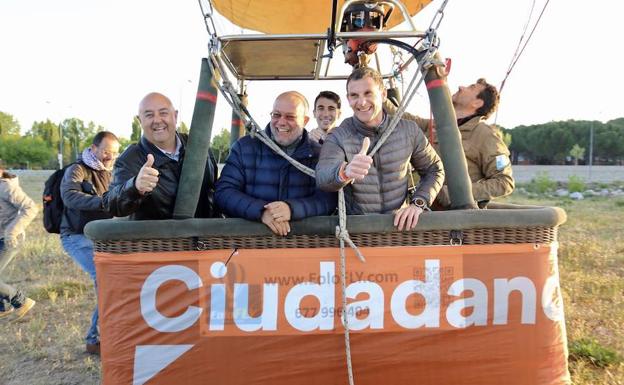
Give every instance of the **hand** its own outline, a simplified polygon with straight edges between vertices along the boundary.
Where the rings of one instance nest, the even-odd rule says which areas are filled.
[[[325,140],[325,139],[327,135],[323,130],[319,128],[316,128],[309,132],[309,137],[315,141],[318,142],[321,140]]]
[[[420,215],[423,211],[422,209],[412,204],[408,206],[400,209],[396,212],[394,220],[394,226],[398,226],[397,227],[399,231],[408,230],[413,230],[416,226]]]
[[[276,201],[268,204],[263,207],[271,214],[274,221],[279,222],[286,222],[290,221],[291,217],[291,213],[290,206],[286,203],[282,201]]]
[[[283,221],[279,222],[274,219],[271,210],[265,209],[262,214],[261,221],[270,228],[273,233],[277,235],[286,236],[290,231],[290,226],[288,221]]]
[[[147,160],[140,170],[135,180],[135,186],[138,191],[143,195],[154,190],[158,183],[159,177],[158,178],[159,173],[157,169],[152,168],[154,161],[154,157],[151,153],[147,155]]]
[[[366,136],[363,141],[362,147],[359,153],[354,156],[350,162],[346,165],[345,170],[345,174],[349,179],[353,179],[356,181],[360,181],[364,179],[368,172],[373,162],[373,158],[366,154],[370,145],[370,139]]]

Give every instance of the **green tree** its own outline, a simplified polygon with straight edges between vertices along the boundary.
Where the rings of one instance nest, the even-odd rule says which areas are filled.
[[[71,161],[75,161],[84,148],[90,145],[93,138],[97,132],[104,130],[103,126],[90,122],[86,125],[81,119],[75,118],[70,118],[64,120],[61,124],[63,129],[64,145],[66,149],[64,151],[64,160],[68,162]]]
[[[39,138],[43,140],[50,148],[58,148],[59,140],[59,126],[48,119],[44,123],[44,121],[39,122],[35,121],[30,129],[26,135],[33,138]]]
[[[217,163],[221,163],[222,161],[226,159],[229,154],[230,137],[230,133],[228,129],[223,129],[219,134],[212,139],[211,149],[213,153],[217,159]]]
[[[120,149],[119,150],[120,154],[124,152],[127,147],[134,143],[136,143],[136,141],[123,137],[118,137],[120,145]]]
[[[179,126],[178,131],[179,133],[183,133],[187,134],[189,133],[189,129],[187,125],[183,122],[181,122]]]
[[[141,127],[140,122],[137,116],[136,115],[133,119],[132,124],[132,133],[130,139],[132,142],[137,143],[140,139],[142,131]]]
[[[578,160],[584,157],[585,152],[585,148],[582,147],[577,144],[574,144],[569,153],[570,156],[574,158],[574,164],[578,166]]]
[[[55,166],[55,150],[49,146],[44,140],[40,138],[12,136],[3,139],[0,143],[0,159],[3,159],[8,164],[13,167],[28,168],[49,168]]]
[[[512,137],[511,133],[502,133],[503,142],[504,142],[507,147],[508,147],[511,145],[512,141]]]
[[[20,135],[20,126],[18,121],[10,114],[0,111],[0,137],[4,137],[14,135]]]
[[[580,121],[573,120],[552,122],[528,126],[519,126],[509,131],[512,136],[512,142],[510,146],[515,160],[519,155],[537,164],[563,164],[571,148],[576,144],[585,149],[589,148],[590,126],[594,126],[594,145],[593,154],[600,162],[608,164],[615,164],[624,160],[624,117],[610,121],[606,125],[600,122]]]

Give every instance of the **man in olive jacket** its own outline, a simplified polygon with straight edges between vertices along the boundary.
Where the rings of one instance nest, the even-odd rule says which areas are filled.
[[[511,194],[515,188],[508,148],[504,141],[500,130],[496,127],[486,123],[487,118],[496,110],[499,99],[499,94],[495,87],[482,78],[470,86],[460,86],[458,90],[452,97],[453,105],[455,110],[468,170],[469,177],[472,183],[472,191],[475,200],[482,209],[493,199]],[[403,118],[415,121],[424,131],[436,150],[438,149],[438,140],[433,122],[404,112]],[[435,208],[446,209],[451,205],[447,186],[444,185],[434,204]],[[386,102],[383,107],[391,114],[397,109],[390,103]]]
[[[386,94],[381,75],[373,69],[363,67],[354,70],[347,80],[347,98],[355,116],[346,119],[329,134],[323,145],[316,169],[317,185],[325,191],[336,191],[344,187],[348,214],[385,213],[395,213],[394,225],[400,230],[412,229],[416,226],[420,213],[432,203],[441,187],[444,179],[444,171],[439,157],[422,132],[414,122],[402,120],[372,158],[367,153],[369,146],[373,147],[388,128],[390,121],[389,116],[383,112],[382,107]],[[410,164],[421,176],[420,184],[416,189],[410,203],[406,202],[407,198]]]
[[[110,189],[105,198],[105,204],[112,215],[120,217],[128,216],[135,220],[160,219],[172,219],[188,135],[176,133],[177,113],[168,97],[158,93],[150,93],[144,97],[140,104],[138,118],[144,132],[138,144],[130,145],[116,161]],[[216,217],[213,200],[217,172],[216,162],[211,152],[206,164],[195,217]]]

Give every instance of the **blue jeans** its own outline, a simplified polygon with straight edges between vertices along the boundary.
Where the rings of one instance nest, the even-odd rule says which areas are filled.
[[[97,297],[97,292],[96,273],[94,261],[94,255],[93,242],[87,238],[82,234],[63,234],[61,237],[61,241],[64,249],[76,263],[80,266],[82,270],[88,273],[91,277],[94,283],[94,287],[96,288],[96,299]],[[96,307],[92,315],[91,321],[91,325],[85,338],[88,344],[93,344],[99,342],[98,321],[98,308],[96,302]]]

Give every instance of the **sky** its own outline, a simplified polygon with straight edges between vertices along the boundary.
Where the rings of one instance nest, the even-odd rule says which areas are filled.
[[[24,134],[35,121],[50,119],[56,123],[71,116],[94,122],[119,135],[129,137],[139,101],[147,93],[157,91],[168,95],[178,110],[180,119],[190,126],[201,61],[207,54],[208,36],[198,3],[194,0],[55,0],[0,0],[0,111],[11,114],[19,121]],[[624,55],[620,51],[624,28],[621,18],[624,13],[624,2],[613,0],[552,0],[525,51],[508,79],[502,94],[497,123],[506,128],[568,119],[605,121],[624,116],[624,109],[621,97],[624,86]],[[527,21],[533,0],[449,0],[439,32],[441,39],[440,54],[453,60],[448,82],[453,93],[459,85],[469,85],[482,76],[494,85],[500,85]],[[268,82],[255,81],[248,84],[249,108],[259,124],[266,125],[275,95],[293,88],[305,94],[311,102],[321,89],[333,90],[343,97],[343,117],[352,115],[345,98],[344,81]],[[220,96],[212,134],[229,126],[231,109]],[[443,0],[435,0],[413,19],[418,27],[425,29]],[[429,107],[425,90],[421,90],[407,110],[428,117]],[[241,32],[225,23],[221,24],[224,34]],[[535,12],[542,10],[545,0],[535,0]],[[288,55],[284,51],[269,54]],[[313,119],[307,128],[314,128]]]

